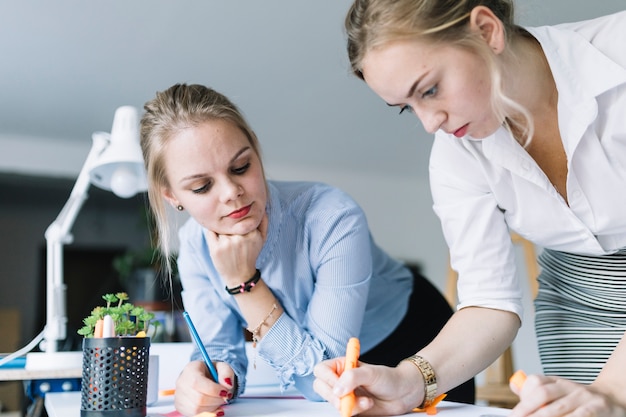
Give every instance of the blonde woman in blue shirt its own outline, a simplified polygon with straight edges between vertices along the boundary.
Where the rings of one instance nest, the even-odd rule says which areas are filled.
[[[177,380],[175,404],[178,411],[186,415],[218,410],[220,406],[244,392],[248,362],[245,351],[244,327],[252,332],[257,356],[274,368],[283,388],[293,385],[308,399],[321,400],[312,387],[314,365],[323,360],[343,355],[349,338],[357,335],[360,339],[363,359],[375,363],[391,365],[431,340],[451,315],[451,309],[438,291],[423,277],[387,255],[373,242],[363,210],[345,192],[321,183],[266,181],[257,138],[235,105],[220,93],[200,85],[176,84],[146,103],[141,123],[141,143],[147,167],[150,203],[157,220],[161,248],[166,258],[171,255],[167,238],[170,233],[165,204],[189,213],[190,218],[179,231],[178,270],[183,287],[183,301],[218,372],[218,382],[211,381],[198,351]],[[450,395],[458,401],[474,402],[473,380]]]
[[[452,267],[458,271],[459,308],[437,338],[408,361],[403,361],[395,368],[361,366],[337,378],[335,360],[317,367],[316,390],[337,405],[337,397],[360,384],[362,391],[354,413],[373,414],[400,414],[418,405],[428,405],[433,399],[484,369],[514,340],[523,315],[510,233],[511,229],[544,249],[539,259],[542,268],[535,308],[535,323],[540,357],[545,375],[531,375],[521,390],[511,387],[521,398],[510,416],[626,416],[626,161],[626,11],[582,22],[548,27],[524,28],[514,24],[512,0],[355,0],[346,20],[348,53],[354,73],[389,105],[417,115],[426,130],[435,135],[430,161],[430,178],[435,212],[439,216],[450,251]]]

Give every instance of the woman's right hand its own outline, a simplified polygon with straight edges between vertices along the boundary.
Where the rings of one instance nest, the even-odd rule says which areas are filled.
[[[357,398],[353,411],[353,415],[357,414],[368,415],[398,415],[407,413],[423,401],[424,385],[421,376],[412,364],[403,361],[396,368],[384,366],[367,364],[360,362],[358,367],[341,372],[344,368],[345,357],[341,357],[324,361],[316,365],[314,372],[315,376],[314,387],[315,391],[336,408],[340,410],[340,398],[353,390]]]
[[[179,376],[176,383],[175,400],[175,407],[178,412],[186,416],[193,416],[206,411],[215,413],[219,416],[224,414],[221,407],[233,397],[235,388],[232,383],[234,380],[234,373],[231,367],[223,362],[216,362],[215,365],[218,372],[220,383],[216,383],[210,378],[210,374],[206,365],[203,361],[193,361],[187,364]]]

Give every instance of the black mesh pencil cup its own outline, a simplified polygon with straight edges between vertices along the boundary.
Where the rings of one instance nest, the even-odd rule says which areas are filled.
[[[150,337],[112,337],[108,338],[83,338],[83,358],[81,392],[81,417],[146,417],[146,409]]]

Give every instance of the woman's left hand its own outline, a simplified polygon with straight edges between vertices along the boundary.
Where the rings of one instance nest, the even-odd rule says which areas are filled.
[[[216,268],[224,280],[226,285],[230,287],[238,285],[242,282],[253,276],[256,268],[256,260],[265,242],[267,231],[268,219],[266,214],[257,228],[244,235],[230,235],[218,234],[212,231],[205,232],[213,261]]]
[[[562,378],[551,376],[529,375],[521,390],[511,383],[511,388],[520,398],[520,402],[513,409],[509,417],[626,417],[626,409],[620,405],[609,396],[599,391],[592,386],[584,385]]]

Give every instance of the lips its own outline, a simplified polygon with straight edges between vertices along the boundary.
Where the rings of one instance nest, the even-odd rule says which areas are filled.
[[[453,135],[457,137],[458,138],[460,138],[466,135],[468,128],[468,124],[465,125],[453,132]]]
[[[229,218],[238,219],[245,217],[250,211],[251,209],[251,204],[249,205],[244,207],[238,210],[231,212],[228,216]]]

